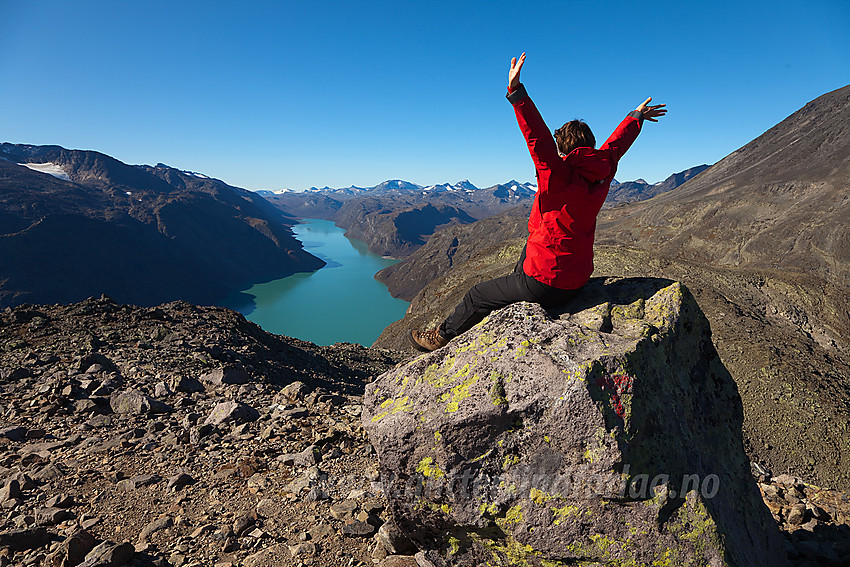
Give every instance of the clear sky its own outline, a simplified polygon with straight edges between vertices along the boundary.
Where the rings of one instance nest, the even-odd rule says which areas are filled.
[[[617,179],[657,181],[696,164],[715,162],[764,132],[813,98],[850,83],[850,0],[732,2],[714,1],[512,1],[262,2],[78,0],[70,1],[0,0],[0,141],[98,150],[131,164],[163,162],[177,168],[201,172],[249,189],[368,186],[396,177],[424,185],[468,179],[480,187],[510,180],[533,181],[533,168],[510,106],[504,98],[510,57],[528,52],[522,79],[552,130],[573,117],[586,119],[601,143],[624,115],[648,96],[668,104],[669,114],[657,124],[649,124],[620,165]]]

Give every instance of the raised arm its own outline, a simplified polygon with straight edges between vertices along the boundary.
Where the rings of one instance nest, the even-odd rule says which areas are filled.
[[[619,161],[632,144],[641,130],[644,120],[655,122],[667,112],[665,104],[655,105],[648,105],[652,100],[650,96],[625,118],[604,144],[600,146],[600,150],[607,150],[611,152],[614,159]]]
[[[525,52],[517,59],[512,57],[508,80],[508,99],[514,107],[519,126],[526,140],[532,159],[538,169],[551,169],[554,164],[561,162],[554,139],[538,110],[529,97],[524,87],[520,81],[520,72],[525,60]]]

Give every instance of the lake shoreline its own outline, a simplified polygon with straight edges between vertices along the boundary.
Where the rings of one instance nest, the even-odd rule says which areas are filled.
[[[370,346],[388,324],[403,317],[410,302],[392,297],[386,285],[374,278],[376,272],[401,260],[372,254],[363,242],[346,237],[343,229],[326,220],[318,219],[300,219],[300,223],[292,227],[293,232],[305,250],[325,261],[326,265],[312,272],[299,272],[283,278],[259,282],[229,294],[217,304],[237,311],[267,331],[325,345],[341,342],[350,342]]]

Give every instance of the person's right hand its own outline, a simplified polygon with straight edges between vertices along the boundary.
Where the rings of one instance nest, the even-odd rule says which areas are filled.
[[[644,120],[648,120],[652,122],[657,122],[657,118],[664,116],[667,112],[666,108],[666,104],[654,105],[647,104],[653,99],[649,96],[645,101],[638,106],[636,110],[642,113]]]
[[[509,88],[514,89],[518,87],[520,82],[520,72],[525,60],[526,55],[524,51],[518,61],[515,56],[511,61],[511,65],[509,73],[509,80],[508,84]]]

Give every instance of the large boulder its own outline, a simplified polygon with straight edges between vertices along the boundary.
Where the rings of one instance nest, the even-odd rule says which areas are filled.
[[[716,354],[707,321],[686,287],[666,279],[614,279],[594,280],[567,313],[548,313],[536,304],[518,303],[496,312],[445,347],[385,373],[367,387],[362,421],[378,454],[383,484],[395,521],[435,565],[719,565],[780,566],[787,562],[778,530],[761,499],[743,449],[741,401],[735,384]]]

